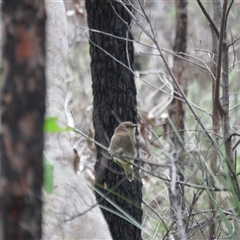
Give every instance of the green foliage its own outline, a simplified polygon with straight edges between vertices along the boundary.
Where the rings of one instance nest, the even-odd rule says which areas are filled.
[[[239,156],[236,160],[236,172],[239,173],[240,173],[240,160]]]
[[[47,156],[44,152],[43,170],[44,169],[43,183],[43,187],[45,191],[49,194],[51,194],[53,191],[54,181],[53,174],[54,166],[52,162]]]
[[[53,172],[54,168],[53,162],[49,159],[45,153],[42,155],[44,156],[43,167],[43,172],[44,170],[43,177],[43,187],[48,194],[50,194],[53,192],[54,180]],[[70,131],[73,129],[69,127],[63,128],[62,128],[58,125],[57,120],[58,120],[57,117],[48,117],[50,118],[46,118],[44,122],[44,132],[47,133],[58,133],[63,132]]]
[[[67,127],[68,128],[62,128],[58,125],[57,121],[57,117],[50,117],[46,119],[45,118],[44,127],[44,132],[47,133],[55,133],[53,132],[57,133],[62,132],[71,131],[71,128]]]
[[[48,194],[50,194],[53,192],[54,180],[53,172],[54,168],[53,162],[49,159],[45,153],[44,152],[43,171],[43,187]],[[50,117],[44,120],[44,132],[47,133],[57,133],[62,132],[71,131],[71,128],[62,128],[58,125],[57,120],[58,120],[57,117]]]
[[[94,190],[109,202],[116,210],[116,211],[105,206],[101,205],[99,205],[101,208],[107,210],[120,217],[124,219],[134,225],[138,228],[143,232],[149,236],[151,236],[151,234],[144,228],[131,216],[119,206],[116,204],[109,198],[103,195],[101,191],[100,191],[96,188],[94,188]]]

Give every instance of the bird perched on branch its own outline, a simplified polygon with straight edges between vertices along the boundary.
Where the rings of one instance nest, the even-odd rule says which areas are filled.
[[[130,182],[133,181],[134,177],[133,165],[129,163],[133,163],[134,159],[136,156],[135,142],[134,131],[135,127],[137,127],[137,124],[132,124],[134,123],[127,121],[129,122],[122,122],[115,130],[110,142],[109,151],[110,153],[113,157],[114,161],[116,161],[122,165],[124,169],[127,178]]]

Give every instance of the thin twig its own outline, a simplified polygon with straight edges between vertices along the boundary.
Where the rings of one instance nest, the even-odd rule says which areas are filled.
[[[227,21],[229,13],[233,4],[234,0],[232,0],[228,8],[226,15],[226,23],[227,25]]]
[[[218,39],[219,39],[219,32],[216,26],[206,10],[202,4],[200,0],[197,0],[197,2],[203,13],[208,20],[210,24],[210,25],[214,31]]]
[[[80,213],[78,213],[68,218],[63,220],[64,223],[65,221],[65,223],[73,220],[84,215],[90,211],[97,206],[105,199],[106,199],[106,197],[112,193],[114,193],[115,188],[116,189],[124,182],[125,178],[121,178],[123,179],[117,183],[112,189],[108,189],[109,191],[94,204],[84,211]],[[102,187],[103,189],[105,188],[103,187]]]
[[[240,40],[240,37],[238,37],[238,38],[231,42],[228,46],[228,48],[235,44],[236,42]]]
[[[236,53],[234,44],[232,45],[233,47],[233,60],[232,69],[230,70],[233,70],[235,66],[236,60]],[[231,31],[231,36],[233,42],[233,36]],[[228,47],[229,49],[229,46]]]
[[[233,148],[233,152],[235,150],[240,143],[240,138],[236,143]]]
[[[199,185],[189,183],[177,180],[176,183],[177,184],[183,185],[188,187],[192,187],[198,189],[205,189],[211,191],[227,191],[227,189],[214,187],[210,187]],[[104,150],[108,152],[108,148],[107,148],[93,139],[88,136],[81,131],[77,129],[74,129],[71,127],[72,130],[77,133],[82,135],[83,136],[88,140],[94,143],[100,147]],[[167,182],[171,182],[171,180],[160,176],[152,173],[153,172],[148,171],[141,167],[133,163],[129,163],[142,171],[148,173],[148,174],[165,181]],[[170,164],[166,163],[167,164],[161,164],[153,162],[142,160],[144,159],[136,159],[150,165],[153,165],[161,167],[170,167]],[[109,155],[109,159],[111,158]],[[122,160],[124,160],[123,158]]]
[[[167,61],[163,55],[162,50],[160,47],[158,42],[154,34],[154,30],[152,25],[147,16],[146,14],[145,16],[149,24],[152,34],[152,35],[147,31],[144,28],[140,22],[139,24],[139,22],[129,9],[120,1],[117,2],[119,2],[122,4],[125,9],[133,18],[139,26],[147,35],[153,42],[157,48],[158,51],[160,56],[162,59],[167,70],[178,90],[182,96],[182,97],[197,121],[204,131],[212,143],[214,144],[214,141],[212,137],[202,122],[199,116],[198,116],[190,102],[186,96],[183,90],[179,84],[173,73],[168,64]]]
[[[163,219],[158,213],[159,212],[157,212],[143,200],[143,204],[149,208],[152,212],[156,214],[156,215],[161,221],[166,231],[168,230],[167,226]]]

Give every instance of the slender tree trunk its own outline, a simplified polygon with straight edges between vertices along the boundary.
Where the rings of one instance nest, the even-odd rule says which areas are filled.
[[[229,112],[229,59],[227,36],[227,21],[229,10],[231,9],[233,1],[229,2],[226,0],[224,0],[222,8],[221,23],[220,31],[219,35],[218,54],[217,63],[216,90],[214,95],[215,97],[216,105],[218,109],[221,116],[222,122],[223,137],[225,153],[225,162],[227,166],[228,171],[227,172],[227,182],[231,181],[232,187],[231,185],[231,190],[233,198],[237,203],[240,199],[240,191],[236,173],[235,160],[233,155],[232,142],[232,137],[230,125]],[[220,101],[220,85],[222,88],[222,101]],[[239,207],[237,211],[240,211]],[[236,202],[236,207],[238,205]]]
[[[170,174],[172,180],[176,175],[178,180],[184,181],[184,169],[182,164],[183,160],[182,154],[184,149],[184,118],[185,112],[183,102],[177,99],[178,95],[178,91],[176,87],[175,88],[174,97],[168,109],[169,116],[171,121],[171,125],[169,129],[170,133],[170,137],[172,144],[174,154],[173,157],[173,162]],[[180,54],[186,52],[187,42],[187,0],[175,0],[176,10],[176,29],[175,44],[173,48],[173,51]],[[177,221],[178,225],[182,230],[181,235],[182,239],[186,239],[184,228],[184,224],[181,217],[184,212],[184,188],[180,184],[176,184],[174,189],[171,185],[169,194],[170,198],[170,203],[173,210],[173,218]],[[184,90],[186,92],[186,79],[184,76],[184,71],[186,67],[186,63],[180,58],[174,56],[174,61],[173,72],[177,80]]]
[[[31,1],[24,0],[20,1],[12,1],[6,0],[2,2],[3,24],[3,87],[1,95],[1,119],[2,127],[1,150],[2,178],[2,202],[4,239],[41,239],[42,229],[41,223],[42,219],[42,197],[41,193],[42,183],[42,164],[43,138],[43,128],[45,108],[45,10],[44,1],[35,0]]]
[[[212,173],[216,173],[217,169],[218,161],[218,152],[217,154],[218,149],[216,147],[219,143],[218,139],[217,135],[218,136],[220,132],[221,122],[220,114],[217,107],[215,100],[216,83],[215,79],[212,79],[212,122],[213,134],[213,138],[215,141],[215,147],[214,144],[211,148],[212,153],[211,155],[211,159],[210,166]],[[215,208],[214,200],[216,197],[216,193],[212,191],[210,199],[210,209],[212,209],[212,221],[210,222],[209,229],[209,240],[211,240],[214,238],[216,229],[215,220],[216,211],[214,210]],[[217,58],[218,42],[218,38],[216,34],[212,28],[212,46],[213,62],[211,68],[212,72],[216,79],[217,66],[216,68]],[[213,6],[213,21],[217,29],[219,30],[220,26],[221,16],[221,4],[219,0],[212,0]],[[209,184],[211,186],[215,186],[215,182],[213,177],[210,177]]]
[[[133,73],[131,72],[134,59],[134,54],[133,43],[127,40],[132,40],[132,36],[129,30],[131,18],[121,4],[114,1],[96,1],[86,0],[90,38],[91,69],[92,79],[93,101],[93,122],[95,130],[95,140],[108,147],[112,135],[119,122],[126,121],[131,121],[136,124],[137,111],[136,113],[136,90]],[[98,147],[97,160],[95,166],[96,187],[97,189],[96,197],[100,204],[106,207],[102,211],[109,226],[113,239],[141,239],[141,230],[123,218],[109,211],[110,209],[123,215],[122,211],[114,207],[109,200],[115,204],[141,224],[142,220],[142,211],[141,207],[142,199],[142,183],[137,169],[135,169],[135,177],[134,181],[130,183],[126,178],[123,170],[111,160],[109,160],[102,155],[101,149]],[[94,29],[100,31],[95,33]],[[116,37],[126,38],[121,39]]]
[[[227,31],[226,27],[227,23],[227,16],[226,14],[226,18],[223,35],[222,56],[222,87],[223,91],[222,98],[222,105],[225,111],[225,113],[222,117],[223,137],[224,141],[224,145],[226,157],[226,161],[228,168],[230,176],[232,182],[233,192],[234,197],[237,202],[240,200],[240,192],[236,171],[236,166],[234,157],[233,153],[232,142],[231,129],[230,125],[229,106],[229,55],[228,48]],[[228,5],[228,1],[227,0],[223,1],[226,2],[226,6],[229,7]],[[224,7],[225,3],[223,6]],[[238,211],[240,210],[239,208]]]

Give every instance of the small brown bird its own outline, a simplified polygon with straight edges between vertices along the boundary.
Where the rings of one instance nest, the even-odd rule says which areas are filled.
[[[131,122],[122,122],[115,130],[110,142],[109,151],[113,156],[113,159],[121,164],[123,167],[127,178],[130,182],[133,181],[134,177],[133,165],[132,165],[128,163],[133,163],[134,159],[136,155],[135,142],[134,132],[134,128],[138,125]]]

